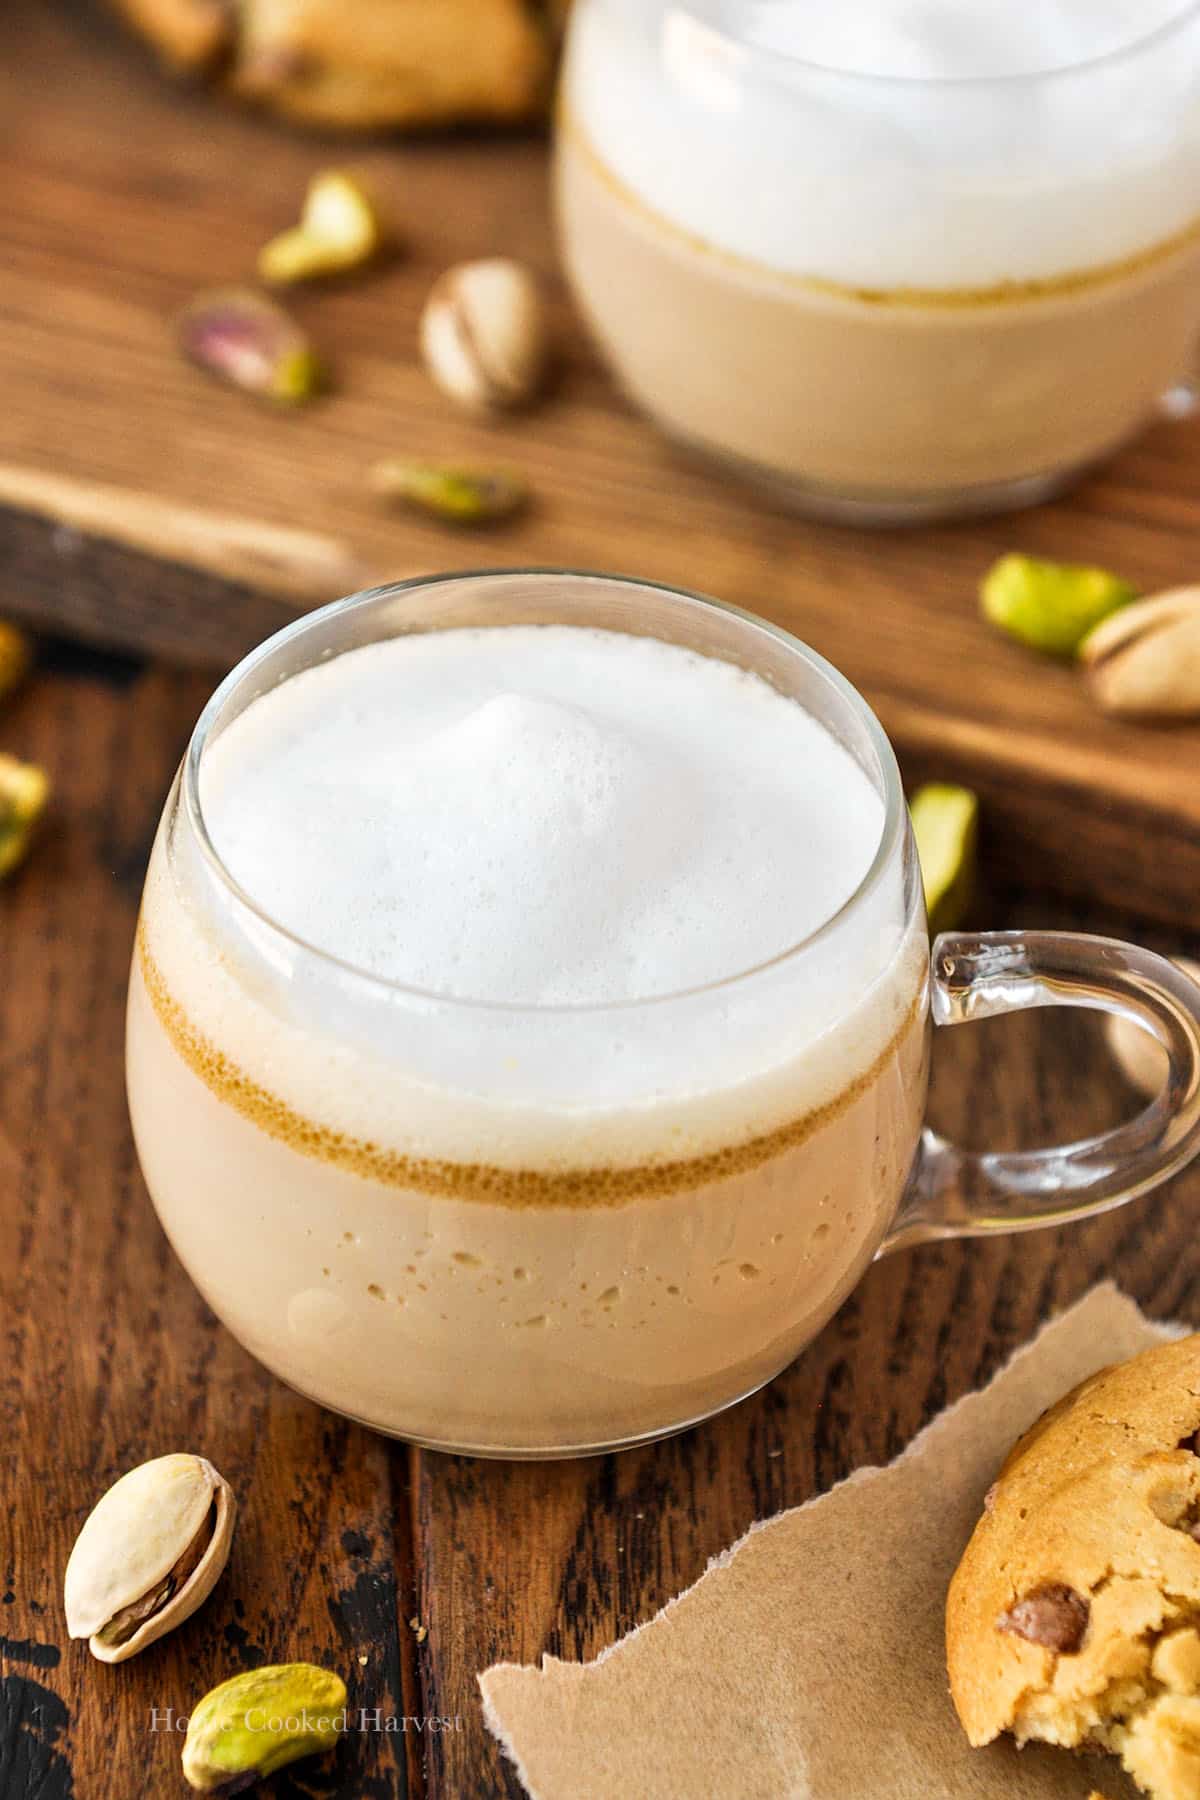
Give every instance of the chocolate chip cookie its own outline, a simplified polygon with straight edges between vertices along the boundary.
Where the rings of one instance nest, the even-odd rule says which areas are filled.
[[[1016,1444],[1000,1472],[950,1587],[945,1622],[952,1697],[972,1745],[983,1745],[1008,1730],[1022,1743],[1034,1738],[1073,1748],[1108,1748],[1154,1800],[1198,1800],[1200,1785],[1200,1334],[1152,1348],[1129,1362],[1102,1370],[1060,1401]]]
[[[549,91],[556,47],[569,0],[113,0],[117,7],[157,48],[169,67],[211,78],[245,99],[304,123],[343,129],[428,126],[463,120],[520,120],[542,111]]]

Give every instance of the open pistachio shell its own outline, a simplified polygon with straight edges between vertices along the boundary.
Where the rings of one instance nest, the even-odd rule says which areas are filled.
[[[93,1656],[110,1664],[128,1659],[189,1617],[208,1597],[228,1561],[236,1509],[231,1489],[207,1459],[187,1454],[171,1454],[152,1460],[128,1472],[101,1498],[83,1525],[68,1562],[63,1593],[70,1636],[88,1639]]]

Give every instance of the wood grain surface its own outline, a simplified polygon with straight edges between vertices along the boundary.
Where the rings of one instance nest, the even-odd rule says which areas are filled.
[[[1200,533],[1200,437],[1195,426],[1161,427],[1070,500],[1015,521],[879,539],[800,526],[678,461],[619,402],[578,334],[549,249],[542,146],[474,140],[354,152],[374,169],[411,229],[409,254],[371,281],[300,298],[296,307],[335,353],[338,393],[306,417],[276,419],[176,363],[165,321],[200,282],[242,279],[259,241],[288,219],[310,170],[334,153],[164,85],[141,54],[89,8],[11,0],[0,77],[0,610],[55,620],[72,635],[220,669],[303,604],[367,581],[478,561],[598,564],[710,590],[791,624],[863,684],[901,745],[908,776],[963,772],[984,791],[992,887],[970,924],[1086,924],[1195,953],[1200,860],[1197,735],[1108,727],[1088,713],[1069,675],[990,637],[974,617],[973,583],[992,554],[1010,546],[1112,562],[1149,587],[1188,576]],[[327,1764],[303,1764],[260,1790],[281,1800],[488,1800],[521,1792],[482,1726],[474,1676],[493,1659],[591,1655],[655,1610],[752,1522],[898,1450],[933,1412],[980,1381],[1052,1310],[1111,1274],[1155,1312],[1200,1320],[1199,1172],[1094,1225],[981,1245],[930,1246],[880,1263],[805,1357],[759,1396],[703,1428],[648,1451],[559,1465],[501,1465],[412,1451],[322,1413],[259,1370],[208,1313],[164,1241],[135,1165],[121,1081],[124,990],[140,882],[163,794],[212,676],[47,642],[37,677],[0,716],[0,746],[46,764],[56,784],[53,818],[29,865],[0,896],[0,1800],[115,1800],[183,1794],[175,1720],[217,1679],[260,1661],[308,1656],[341,1671],[358,1706],[408,1727],[354,1733]],[[97,1495],[128,1465],[178,1447],[207,1453],[234,1484],[242,1508],[231,1566],[212,1600],[185,1628],[127,1666],[103,1668],[65,1634],[60,1583],[71,1541]],[[497,247],[526,256],[545,272],[566,359],[552,403],[503,432],[453,419],[415,366],[415,312],[437,267]],[[1107,1125],[1130,1108],[1089,1018],[1061,1012],[946,1033],[935,1055],[934,1122],[971,1143],[1012,1147]],[[540,494],[527,525],[469,544],[374,508],[361,477],[376,454],[401,450],[522,463]],[[1186,921],[1191,931],[1148,931],[1135,912]],[[1094,896],[1088,912],[1048,897],[1072,886]]]
[[[1107,722],[1091,708],[1073,671],[1035,658],[988,630],[975,613],[978,577],[1007,548],[1110,564],[1148,591],[1200,575],[1200,422],[1162,424],[1067,499],[1027,514],[949,529],[875,535],[804,525],[676,455],[620,399],[583,338],[556,264],[549,218],[546,146],[536,141],[467,138],[353,149],[405,229],[405,250],[372,277],[296,294],[293,304],[332,360],[333,393],[296,416],[281,416],[209,381],[174,352],[170,319],[200,286],[245,281],[260,243],[291,219],[312,170],[348,152],[279,130],[161,79],[145,53],[91,6],[10,0],[0,72],[0,506],[25,517],[6,539],[14,562],[0,568],[0,604],[86,637],[221,668],[293,609],[375,581],[482,563],[604,567],[700,589],[773,617],[813,643],[865,690],[913,768],[968,779],[982,791],[997,859],[1047,885],[1186,924],[1200,883],[1200,727],[1160,729]],[[417,313],[434,275],[454,260],[502,250],[542,271],[563,356],[556,392],[533,415],[498,426],[461,419],[426,380],[415,351]],[[516,464],[530,476],[538,501],[526,520],[469,541],[387,509],[366,492],[367,467],[383,453]],[[155,557],[156,582],[123,557]]]
[[[944,1245],[896,1255],[872,1269],[855,1296],[797,1364],[754,1399],[704,1427],[647,1451],[556,1465],[504,1465],[410,1451],[324,1413],[266,1376],[213,1320],[165,1243],[136,1168],[121,1083],[124,989],[140,882],[162,798],[209,679],[48,644],[37,676],[0,717],[0,746],[46,764],[57,787],[52,820],[28,865],[0,896],[0,1800],[103,1800],[182,1795],[178,1733],[165,1728],[217,1680],[259,1661],[310,1657],[343,1673],[356,1705],[411,1721],[406,1732],[354,1732],[328,1764],[303,1764],[260,1790],[281,1800],[495,1800],[521,1791],[483,1728],[474,1677],[493,1659],[591,1655],[658,1608],[755,1520],[824,1489],[856,1466],[890,1458],[934,1411],[982,1380],[1047,1314],[1111,1274],[1155,1312],[1200,1320],[1199,1168],[1153,1197],[1089,1226],[980,1245]],[[206,1453],[235,1485],[242,1511],[231,1565],[211,1601],[184,1628],[129,1664],[103,1668],[66,1635],[60,1584],[69,1546],[92,1503],[121,1470],[172,1448]],[[1093,1019],[1060,1011],[942,1033],[935,1062],[934,1122],[977,1146],[1014,1147],[1110,1124],[1133,1104],[1108,1066]],[[971,924],[1093,924],[1147,937],[1128,919],[1069,912],[1037,891],[998,890],[979,900]],[[1149,934],[1160,947],[1196,948],[1196,939]]]

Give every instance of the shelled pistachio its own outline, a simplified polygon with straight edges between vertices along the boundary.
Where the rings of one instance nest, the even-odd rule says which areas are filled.
[[[49,797],[49,781],[44,771],[35,765],[23,763],[9,755],[0,752],[0,881],[23,861]]]
[[[309,1663],[266,1666],[234,1676],[205,1695],[191,1711],[182,1756],[183,1774],[192,1788],[203,1792],[238,1792],[301,1757],[325,1753],[334,1748],[345,1726],[346,1688],[339,1676]]]
[[[339,274],[364,266],[379,254],[386,236],[374,199],[360,178],[346,171],[330,170],[318,173],[309,184],[299,223],[271,239],[260,251],[257,264],[259,278],[272,285],[288,285],[310,279]]]
[[[1100,568],[1063,564],[1011,553],[999,559],[984,576],[980,591],[981,608],[990,622],[1033,649],[1065,657],[1073,656],[1088,633],[1110,614],[1134,601],[1137,591],[1125,580]]]
[[[392,457],[376,463],[371,471],[371,486],[381,497],[399,500],[449,525],[473,528],[493,524],[513,516],[527,505],[530,493],[524,479],[511,470],[446,466]]]
[[[910,814],[921,867],[931,934],[953,929],[961,922],[970,903],[974,885],[978,822],[978,801],[976,795],[966,788],[945,784],[929,784],[920,788],[910,800]]]

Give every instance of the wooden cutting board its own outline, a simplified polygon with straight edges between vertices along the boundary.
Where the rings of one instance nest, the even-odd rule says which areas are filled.
[[[298,609],[378,581],[470,565],[562,564],[632,573],[707,591],[780,621],[836,662],[866,692],[898,746],[908,779],[962,778],[980,789],[991,855],[1043,884],[1188,925],[1200,919],[1200,729],[1121,726],[1096,715],[1072,671],[1033,657],[986,628],[975,611],[978,576],[1006,548],[1109,564],[1148,590],[1200,578],[1200,422],[1162,424],[1064,501],[1021,515],[956,528],[877,534],[803,524],[679,456],[621,400],[584,339],[555,263],[544,143],[499,137],[345,146],[293,135],[163,79],[140,47],[90,7],[9,0],[0,81],[0,609],[62,632],[222,668]],[[310,173],[335,160],[367,169],[405,229],[405,252],[369,278],[296,294],[293,307],[327,352],[336,379],[330,397],[295,415],[277,415],[184,364],[173,347],[170,318],[199,287],[247,280],[260,243],[293,218]],[[560,382],[543,408],[509,424],[474,423],[455,414],[422,373],[415,346],[418,313],[433,276],[452,261],[495,251],[527,259],[545,275],[564,357]],[[521,466],[538,497],[529,516],[485,537],[464,537],[385,508],[366,489],[370,462],[389,452]]]

